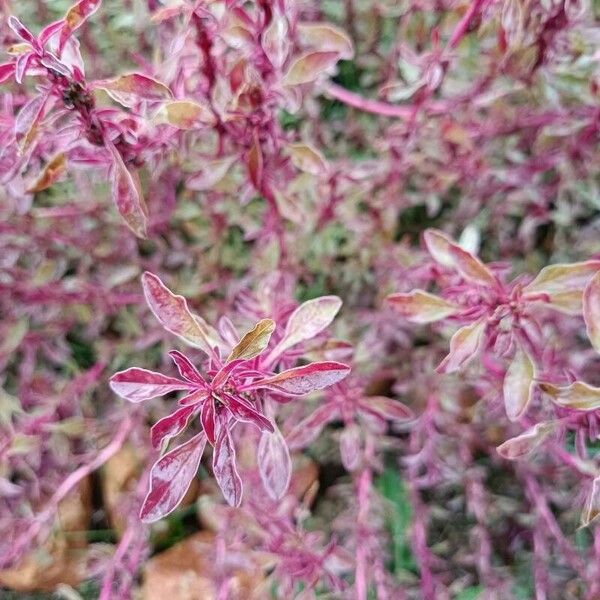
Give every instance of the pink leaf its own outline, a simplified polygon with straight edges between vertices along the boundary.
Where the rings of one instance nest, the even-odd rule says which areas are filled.
[[[328,170],[328,165],[323,155],[316,149],[309,145],[301,143],[288,144],[287,149],[289,153],[292,164],[298,169],[316,176],[325,174]]]
[[[15,81],[20,84],[21,84],[32,62],[32,60],[35,55],[31,52],[26,53],[21,55],[17,58],[14,71],[15,73]]]
[[[242,497],[242,482],[236,468],[235,461],[236,458],[234,446],[229,432],[226,426],[222,426],[215,444],[213,458],[213,471],[217,482],[226,500],[230,506],[236,507],[240,505]]]
[[[201,414],[201,423],[210,444],[214,446],[215,440],[215,429],[216,425],[215,416],[215,406],[214,399],[210,396],[206,398],[206,399],[202,407]]]
[[[541,295],[544,302],[548,303],[550,307],[568,314],[580,314],[582,309],[582,297],[584,289],[597,272],[600,271],[600,260],[591,260],[583,262],[567,264],[554,264],[543,268],[533,281],[523,288],[524,298],[532,297],[538,301]]]
[[[598,271],[589,282],[585,288],[583,294],[583,314],[586,326],[587,335],[596,351],[600,353],[600,271]]]
[[[180,408],[173,413],[164,417],[155,423],[151,429],[151,442],[154,448],[159,448],[164,440],[175,436],[182,432],[188,424],[191,417],[198,409],[198,405],[191,405]]]
[[[38,36],[38,40],[41,46],[45,45],[59,30],[60,30],[64,27],[65,23],[64,19],[60,19],[43,27]]]
[[[201,432],[182,445],[171,450],[157,461],[152,468],[150,475],[150,489],[145,499],[140,512],[140,517],[143,522],[152,523],[162,518],[174,510],[180,502],[188,490],[192,480],[197,472],[206,442],[206,435]]]
[[[214,377],[211,386],[215,389],[221,387],[228,381],[231,376],[233,372],[243,361],[242,359],[237,359],[227,363],[220,369]]]
[[[262,34],[261,43],[263,49],[267,57],[271,63],[276,69],[280,69],[285,62],[288,55],[291,44],[288,22],[286,16],[275,12],[269,25]]]
[[[340,450],[342,463],[347,471],[352,472],[360,465],[361,436],[360,427],[355,423],[351,423],[345,427],[340,436]]]
[[[37,48],[38,46],[37,41],[35,37],[21,22],[17,17],[12,15],[8,17],[8,25],[17,36],[28,43]]]
[[[341,59],[349,59],[353,56],[354,52],[352,41],[344,31],[335,26],[328,23],[300,23],[297,28],[300,41],[305,45],[321,51],[336,51]]]
[[[48,188],[59,179],[66,169],[66,157],[64,153],[58,153],[48,161],[41,172],[34,181],[27,189],[27,193],[36,193],[44,190]]]
[[[198,172],[192,175],[187,180],[186,185],[190,190],[202,191],[213,188],[224,178],[229,170],[236,160],[235,156],[227,157],[206,161],[200,168]]]
[[[361,411],[375,415],[383,419],[403,422],[411,420],[415,418],[413,413],[408,407],[398,400],[382,396],[368,396],[360,399],[358,403]]]
[[[286,443],[279,429],[275,428],[273,432],[263,431],[258,445],[257,454],[257,461],[259,471],[264,488],[273,500],[278,500],[282,498],[287,490],[290,482],[292,468],[290,454]]]
[[[180,399],[179,398],[178,404],[181,406],[187,406],[200,403],[208,397],[208,392],[203,389],[194,389],[194,390]]]
[[[112,143],[105,144],[111,153],[113,161],[111,169],[111,183],[113,200],[126,224],[136,236],[143,238],[147,236],[147,209],[142,194],[138,175],[134,172],[130,172],[125,165],[120,154]]]
[[[72,33],[74,31],[80,27],[88,18],[96,12],[101,3],[101,0],[81,0],[69,8],[64,18],[64,27],[61,33],[59,44],[60,49],[64,48],[65,43]]]
[[[204,125],[215,125],[217,120],[210,107],[199,103],[187,100],[173,100],[162,104],[152,119],[154,123],[161,124],[168,124],[182,130],[188,130],[195,129]]]
[[[427,249],[436,262],[446,267],[454,269],[460,273],[464,279],[483,286],[490,287],[496,287],[498,283],[497,279],[493,273],[475,256],[463,249],[452,240],[440,231],[433,229],[427,229],[424,234],[424,239]]]
[[[47,98],[45,95],[37,95],[30,99],[21,109],[15,119],[15,137],[18,144],[20,152],[23,153],[27,150],[37,135],[38,131],[38,126],[44,115]]]
[[[300,305],[291,315],[288,320],[283,338],[272,352],[272,356],[278,356],[293,346],[303,341],[308,340],[314,337],[330,325],[342,305],[342,301],[336,296],[325,296],[309,300]]]
[[[321,74],[335,65],[341,57],[338,51],[318,51],[316,52],[310,52],[303,55],[294,61],[284,76],[282,82],[283,85],[290,86],[294,86],[312,82]]]
[[[283,394],[296,395],[300,396],[314,391],[328,387],[340,381],[347,376],[350,371],[350,367],[341,363],[335,362],[318,362],[284,371],[272,377],[251,384],[250,388],[269,388]]]
[[[485,319],[481,319],[471,324],[463,327],[456,332],[451,339],[450,344],[450,351],[436,370],[440,373],[452,373],[457,371],[466,366],[479,353],[483,341],[486,328],[486,323]]]
[[[3,83],[12,77],[15,71],[15,66],[13,62],[9,63],[0,64],[0,84]]]
[[[514,421],[519,419],[525,413],[532,398],[534,389],[535,367],[531,358],[522,348],[518,348],[504,378],[503,391],[504,401],[507,415],[510,420]]]
[[[181,376],[188,381],[199,385],[206,389],[208,388],[207,382],[200,373],[194,366],[188,358],[178,351],[174,350],[169,352],[169,354],[174,362]]]
[[[139,368],[133,367],[115,374],[111,378],[109,384],[111,389],[121,397],[135,403],[161,396],[174,391],[190,389],[192,386],[186,382],[162,374]]]
[[[142,277],[142,283],[147,303],[155,316],[166,330],[181,338],[189,344],[202,350],[209,356],[213,355],[213,348],[218,345],[218,334],[199,317],[191,313],[185,299],[181,296],[173,294],[162,282],[157,276],[149,272],[145,272]]]
[[[415,323],[420,324],[435,322],[456,314],[460,311],[460,307],[453,304],[437,296],[421,290],[414,290],[409,293],[398,293],[389,295],[386,299],[393,309],[408,320]]]
[[[497,451],[503,458],[511,460],[521,458],[531,452],[536,448],[545,440],[548,435],[554,431],[556,427],[556,423],[552,422],[538,423],[515,438],[510,439],[498,446]]]
[[[313,413],[294,427],[286,437],[289,448],[295,450],[304,448],[314,441],[327,424],[339,418],[339,412],[336,407],[329,404],[324,404],[316,409]]]
[[[110,80],[103,80],[94,82],[92,87],[102,89],[105,91],[116,101],[125,106],[130,108],[136,105],[139,100],[158,101],[168,99],[172,97],[172,93],[168,87],[162,83],[148,76],[137,73],[122,75]]]
[[[237,420],[254,424],[262,430],[267,431],[273,431],[273,426],[271,422],[247,401],[241,397],[228,394],[221,394],[217,397],[226,407]]]

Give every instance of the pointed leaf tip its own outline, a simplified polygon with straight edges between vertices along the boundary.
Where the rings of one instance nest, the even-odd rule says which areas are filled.
[[[135,403],[165,395],[173,391],[185,390],[192,388],[189,383],[155,372],[140,368],[133,367],[123,371],[119,372],[112,376],[109,382],[109,385],[113,392],[123,398]]]
[[[350,371],[350,367],[344,364],[331,361],[332,362],[319,362],[286,370],[272,377],[257,382],[251,387],[258,388],[268,388],[283,394],[296,395],[303,395],[321,389],[328,387],[340,381],[346,377]]]
[[[436,370],[440,373],[452,373],[458,371],[470,363],[479,352],[483,343],[486,329],[486,321],[482,319],[465,326],[455,332],[450,341],[450,351]]]
[[[531,401],[535,387],[534,383],[535,375],[535,366],[530,356],[523,349],[518,348],[508,368],[504,379],[503,388],[503,393],[506,411],[508,418],[513,421],[518,420],[526,411],[528,406]]]
[[[182,500],[198,470],[200,462],[206,443],[206,436],[202,431],[185,443],[173,449],[159,459],[151,469],[150,478],[150,488],[141,508],[140,517],[143,522],[150,523],[157,521],[172,512]]]
[[[424,233],[423,238],[426,246],[433,259],[443,266],[454,269],[459,272],[464,279],[485,287],[496,287],[498,283],[497,279],[487,266],[478,258],[469,252],[460,247],[457,243],[440,231],[433,229],[427,229]]]
[[[435,322],[454,315],[458,313],[461,308],[439,297],[419,289],[406,293],[398,293],[390,295],[386,298],[387,301],[394,310],[411,322],[419,324],[425,324]]]
[[[247,332],[233,349],[227,359],[228,363],[236,359],[248,360],[255,357],[263,352],[268,345],[272,334],[275,329],[275,322],[270,319],[263,319],[256,324],[251,330]]]
[[[188,307],[186,299],[182,296],[173,294],[164,284],[159,277],[149,272],[145,272],[142,276],[142,284],[147,303],[154,315],[166,330],[181,338],[189,344],[202,350],[210,357],[213,353],[213,348],[219,344],[219,338],[217,332],[198,316],[192,314]]]

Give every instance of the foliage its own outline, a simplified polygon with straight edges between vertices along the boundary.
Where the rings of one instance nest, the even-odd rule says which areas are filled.
[[[64,579],[76,554],[86,575],[63,581],[60,595],[124,600],[135,595],[148,557],[185,541],[198,528],[210,530],[208,586],[217,598],[235,597],[241,570],[260,574],[253,593],[274,598],[441,599],[493,598],[590,599],[600,596],[600,460],[600,358],[600,247],[598,236],[600,120],[599,5],[567,0],[357,1],[224,0],[40,1],[0,2],[0,370],[0,586],[26,565],[64,560]],[[68,523],[66,507],[90,488],[76,522]],[[48,580],[8,594],[56,586]]]

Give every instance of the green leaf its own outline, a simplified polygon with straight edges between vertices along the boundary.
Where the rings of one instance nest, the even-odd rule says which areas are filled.
[[[412,510],[405,485],[398,471],[392,467],[387,467],[377,481],[377,488],[382,496],[390,502],[390,509],[386,516],[386,522],[391,538],[392,546],[391,551],[392,561],[390,570],[396,575],[408,571],[417,572],[417,566],[411,551],[408,532],[412,519]]]

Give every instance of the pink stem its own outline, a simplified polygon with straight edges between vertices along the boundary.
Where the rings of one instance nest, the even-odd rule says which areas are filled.
[[[72,490],[77,484],[111,458],[122,446],[133,425],[132,415],[128,415],[122,422],[115,436],[109,444],[102,449],[93,461],[78,468],[65,479],[52,496],[44,509],[36,516],[34,524],[17,539],[12,547],[12,551],[4,562],[10,564],[36,537],[51,518],[55,515],[59,504]]]
[[[485,1],[486,0],[474,0],[457,25],[448,43],[448,49],[454,49],[465,35],[473,19],[482,7]]]

